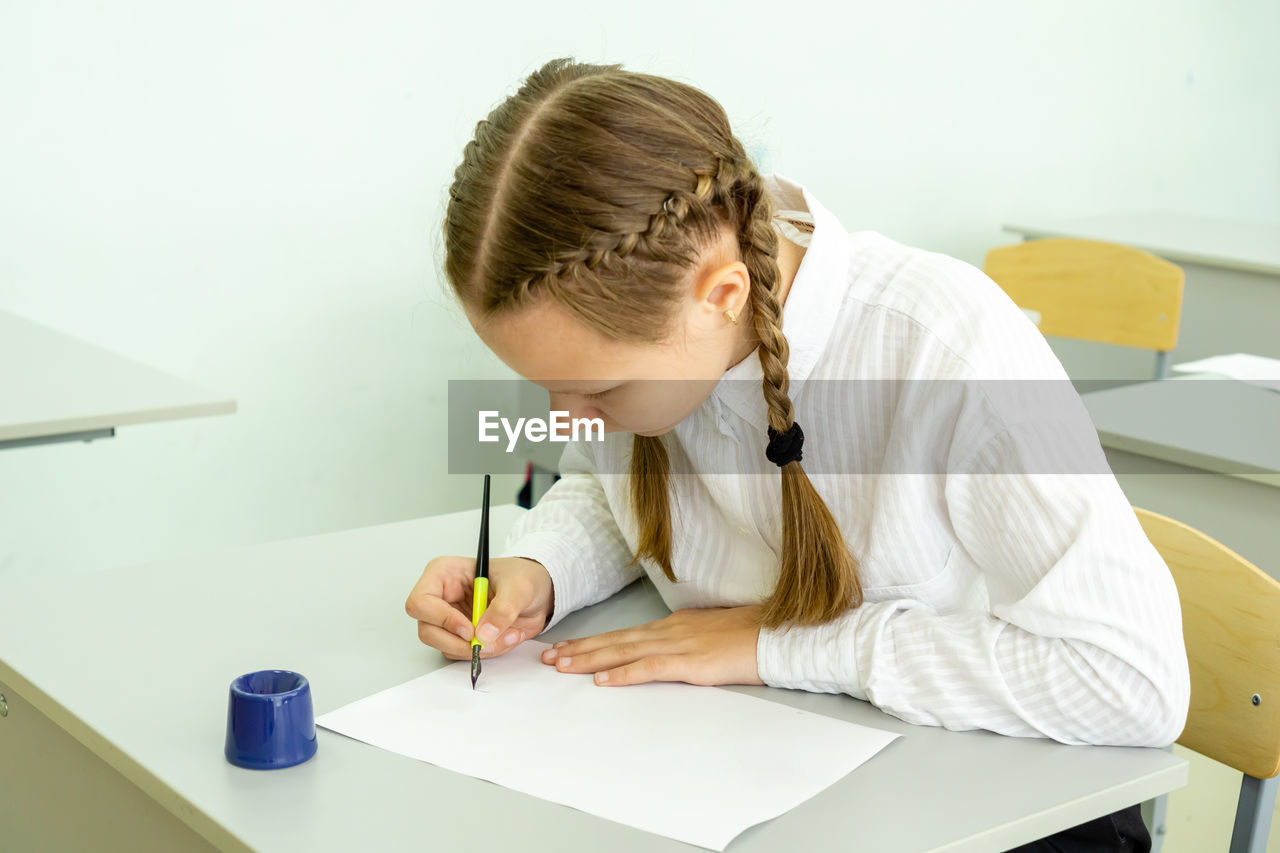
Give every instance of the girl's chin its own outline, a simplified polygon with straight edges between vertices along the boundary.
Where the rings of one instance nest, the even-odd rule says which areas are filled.
[[[668,428],[657,430],[634,431],[634,434],[641,435],[648,437],[656,437],[664,434],[670,431],[670,426]]]
[[[675,429],[685,418],[664,426],[645,426],[641,428],[620,425],[615,422],[606,420],[604,428],[605,433],[622,432],[653,437],[665,434]]]
[[[633,433],[650,437],[654,437],[665,434],[673,430],[677,424],[673,424],[664,427],[641,430],[633,430]]]
[[[605,433],[628,433],[650,437],[655,437],[671,431],[677,425],[674,424],[662,427],[658,427],[639,429],[635,429],[608,424],[606,424]]]

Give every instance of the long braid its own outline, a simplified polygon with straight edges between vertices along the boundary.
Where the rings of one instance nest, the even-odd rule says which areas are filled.
[[[782,518],[782,550],[779,580],[771,596],[764,602],[761,623],[773,629],[787,623],[811,624],[827,622],[863,602],[857,564],[833,516],[797,458],[781,466]],[[782,309],[779,301],[776,260],[778,237],[772,225],[772,205],[763,190],[762,177],[753,169],[746,169],[740,181],[751,188],[747,194],[759,199],[751,214],[748,227],[749,243],[744,252],[752,283],[750,291],[754,331],[761,343],[757,350],[762,367],[762,391],[767,404],[769,425],[780,434],[788,431],[794,422],[794,407],[789,395],[789,346],[782,330]]]
[[[772,225],[772,206],[761,176],[747,163],[743,169],[735,159],[718,158],[715,175],[701,174],[693,203],[683,197],[671,205],[676,224],[697,204],[709,209],[718,200],[736,221],[747,223],[739,231],[740,248],[751,280],[748,316],[760,344],[757,350],[763,373],[762,391],[767,404],[769,425],[781,434],[794,424],[794,407],[789,395],[789,345],[782,331],[782,309],[779,301],[778,236]],[[773,628],[791,622],[806,624],[825,622],[862,602],[856,563],[828,507],[818,494],[799,460],[782,465],[782,554],[778,585],[762,607],[761,624]],[[660,437],[636,435],[633,439],[631,490],[634,506],[654,509],[648,516],[651,524],[643,525],[636,560],[645,555],[654,559],[673,583],[677,580],[671,562],[672,533],[668,495],[668,455]]]

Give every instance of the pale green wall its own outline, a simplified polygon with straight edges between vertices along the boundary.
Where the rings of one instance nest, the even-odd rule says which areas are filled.
[[[235,396],[241,411],[231,416],[124,428],[112,441],[0,452],[0,582],[82,571],[173,554],[401,519],[475,504],[474,478],[448,478],[441,434],[446,376],[507,376],[440,290],[436,232],[450,175],[476,121],[541,61],[563,54],[679,77],[719,97],[760,165],[806,183],[850,228],[869,228],[979,264],[987,248],[1013,239],[998,226],[1009,219],[1165,209],[1267,221],[1280,221],[1279,6],[1273,2],[1147,2],[1130,2],[608,4],[254,3],[10,3],[0,18],[0,306]]]

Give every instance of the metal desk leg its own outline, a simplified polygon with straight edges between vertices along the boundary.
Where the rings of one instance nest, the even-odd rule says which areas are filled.
[[[1143,803],[1143,812],[1151,837],[1151,853],[1160,853],[1167,833],[1167,819],[1168,795],[1164,794]]]
[[[1160,853],[1167,833],[1167,820],[1168,794],[1163,794],[1158,797],[1144,802],[1141,809],[1143,817],[1147,824],[1152,841],[1151,853]],[[1173,753],[1173,744],[1163,748],[1166,752]]]

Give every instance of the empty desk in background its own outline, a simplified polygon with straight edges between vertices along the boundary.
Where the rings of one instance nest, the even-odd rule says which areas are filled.
[[[1174,361],[1186,361],[1226,352],[1250,352],[1261,356],[1280,357],[1280,236],[1280,225],[1245,223],[1175,213],[1148,213],[1063,220],[1020,220],[1002,227],[1027,239],[1069,237],[1105,241],[1143,249],[1180,265],[1186,274],[1179,343],[1174,352]],[[1055,338],[1052,344],[1071,376],[1087,379],[1127,376],[1150,377],[1149,353]]]
[[[364,744],[321,728],[316,757],[294,768],[258,772],[231,766],[223,756],[228,684],[241,673],[268,668],[296,669],[309,679],[317,716],[447,664],[441,653],[420,644],[402,605],[428,559],[438,554],[474,554],[480,512],[474,510],[102,572],[14,589],[0,601],[0,691],[9,697],[9,716],[0,719],[0,763],[8,782],[0,802],[0,849],[60,848],[199,850],[321,851],[491,848],[535,851],[688,851],[687,845]],[[1182,786],[1187,780],[1187,760],[1159,749],[1067,746],[1050,741],[909,725],[852,696],[737,685],[728,689],[905,735],[839,782],[782,816],[744,831],[727,849],[733,852],[846,849],[873,851],[1000,851]],[[570,615],[540,641],[573,638],[649,621],[669,614],[651,583],[642,578],[609,600]],[[524,509],[494,506],[490,521],[493,541],[500,544]]]
[[[1234,380],[1199,374],[1178,379],[1140,383],[1081,394],[1117,480],[1132,504],[1172,517],[1204,532],[1241,554],[1273,577],[1280,579],[1280,429],[1280,392]]]
[[[85,441],[113,436],[116,427],[163,420],[234,413],[235,401],[76,338],[0,310],[0,449],[66,441]]]

